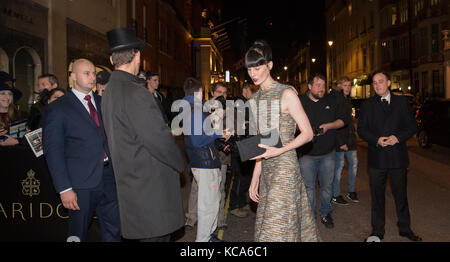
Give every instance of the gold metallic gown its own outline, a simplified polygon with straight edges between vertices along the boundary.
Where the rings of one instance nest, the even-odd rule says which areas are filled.
[[[262,172],[260,177],[259,190],[259,200],[256,218],[255,229],[255,241],[260,242],[297,242],[320,241],[317,225],[309,201],[302,176],[301,175],[297,155],[295,150],[291,150],[279,156],[262,160]],[[270,87],[265,90],[259,90],[251,99],[255,99],[256,105],[264,105],[258,107],[256,117],[267,115],[267,130],[273,129],[274,124],[279,123],[279,131],[282,143],[286,145],[293,140],[296,129],[296,121],[287,113],[282,113],[280,104],[282,91],[287,88],[291,88],[295,91],[292,87],[275,82]],[[260,124],[260,131],[264,132],[263,127],[262,129]]]

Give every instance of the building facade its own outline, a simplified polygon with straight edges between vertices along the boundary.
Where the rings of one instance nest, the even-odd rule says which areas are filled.
[[[338,80],[344,75],[352,79],[353,84],[351,92],[352,97],[364,98],[368,97],[372,94],[369,79],[372,72],[380,67],[379,17],[377,12],[378,8],[378,0],[351,0],[347,1],[341,0],[335,1],[327,1],[326,12],[327,62],[327,80],[329,87],[336,85]]]
[[[327,4],[326,16],[327,24],[327,37],[330,44],[327,53],[327,77],[329,81],[335,81],[344,75],[353,79],[352,97],[366,98],[373,94],[370,85],[370,72],[381,69],[391,73],[391,89],[401,92],[408,92],[414,94],[423,101],[430,98],[450,98],[447,85],[444,33],[449,27],[449,0],[353,0],[329,0]]]
[[[122,27],[126,25],[125,1],[114,0],[96,1],[80,0],[75,2],[67,0],[16,0],[14,1],[0,1],[0,70],[8,72],[16,79],[15,87],[22,91],[23,97],[18,101],[19,109],[26,112],[36,98],[38,76],[45,73],[51,73],[57,76],[61,87],[65,88],[69,86],[68,75],[70,63],[73,59],[82,57],[90,59],[98,66],[110,66],[109,57],[105,52],[108,48],[108,43],[106,37],[106,32],[117,27]]]

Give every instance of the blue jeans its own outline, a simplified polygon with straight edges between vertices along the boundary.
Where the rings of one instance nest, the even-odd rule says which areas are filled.
[[[358,162],[357,158],[357,154],[356,150],[350,150],[352,151],[336,152],[336,163],[334,175],[333,188],[333,197],[337,197],[341,194],[340,189],[340,181],[342,172],[344,165],[344,154],[347,159],[348,163],[348,192],[355,192],[355,188],[357,169]]]
[[[316,196],[316,179],[317,171],[319,174],[319,184],[320,188],[319,201],[320,201],[319,210],[320,216],[323,217],[331,213],[333,209],[331,204],[332,192],[332,185],[334,176],[335,162],[335,151],[334,151],[325,155],[317,156],[313,156],[305,155],[299,158],[299,161],[301,174],[304,179],[307,194],[311,204],[312,209],[315,210],[316,204],[315,196]]]

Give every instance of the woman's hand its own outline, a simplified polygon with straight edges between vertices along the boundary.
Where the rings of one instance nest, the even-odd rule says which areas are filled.
[[[251,200],[257,203],[259,202],[259,177],[258,175],[258,179],[252,179],[251,184],[249,190],[249,196]]]
[[[249,189],[249,196],[251,200],[255,202],[259,202],[259,182],[262,169],[262,164],[260,160],[256,160],[251,183]]]
[[[262,154],[251,159],[249,160],[254,160],[263,158],[266,159],[267,159],[281,155],[283,153],[283,149],[281,148],[273,147],[262,144],[258,144],[259,147],[262,148],[266,149],[265,153]]]

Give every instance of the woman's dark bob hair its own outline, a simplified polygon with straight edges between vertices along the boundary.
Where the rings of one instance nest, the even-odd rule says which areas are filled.
[[[256,67],[262,65],[264,65],[271,61],[272,61],[272,51],[269,45],[266,41],[262,40],[259,40],[254,42],[254,43],[245,54],[245,64],[246,68]]]

